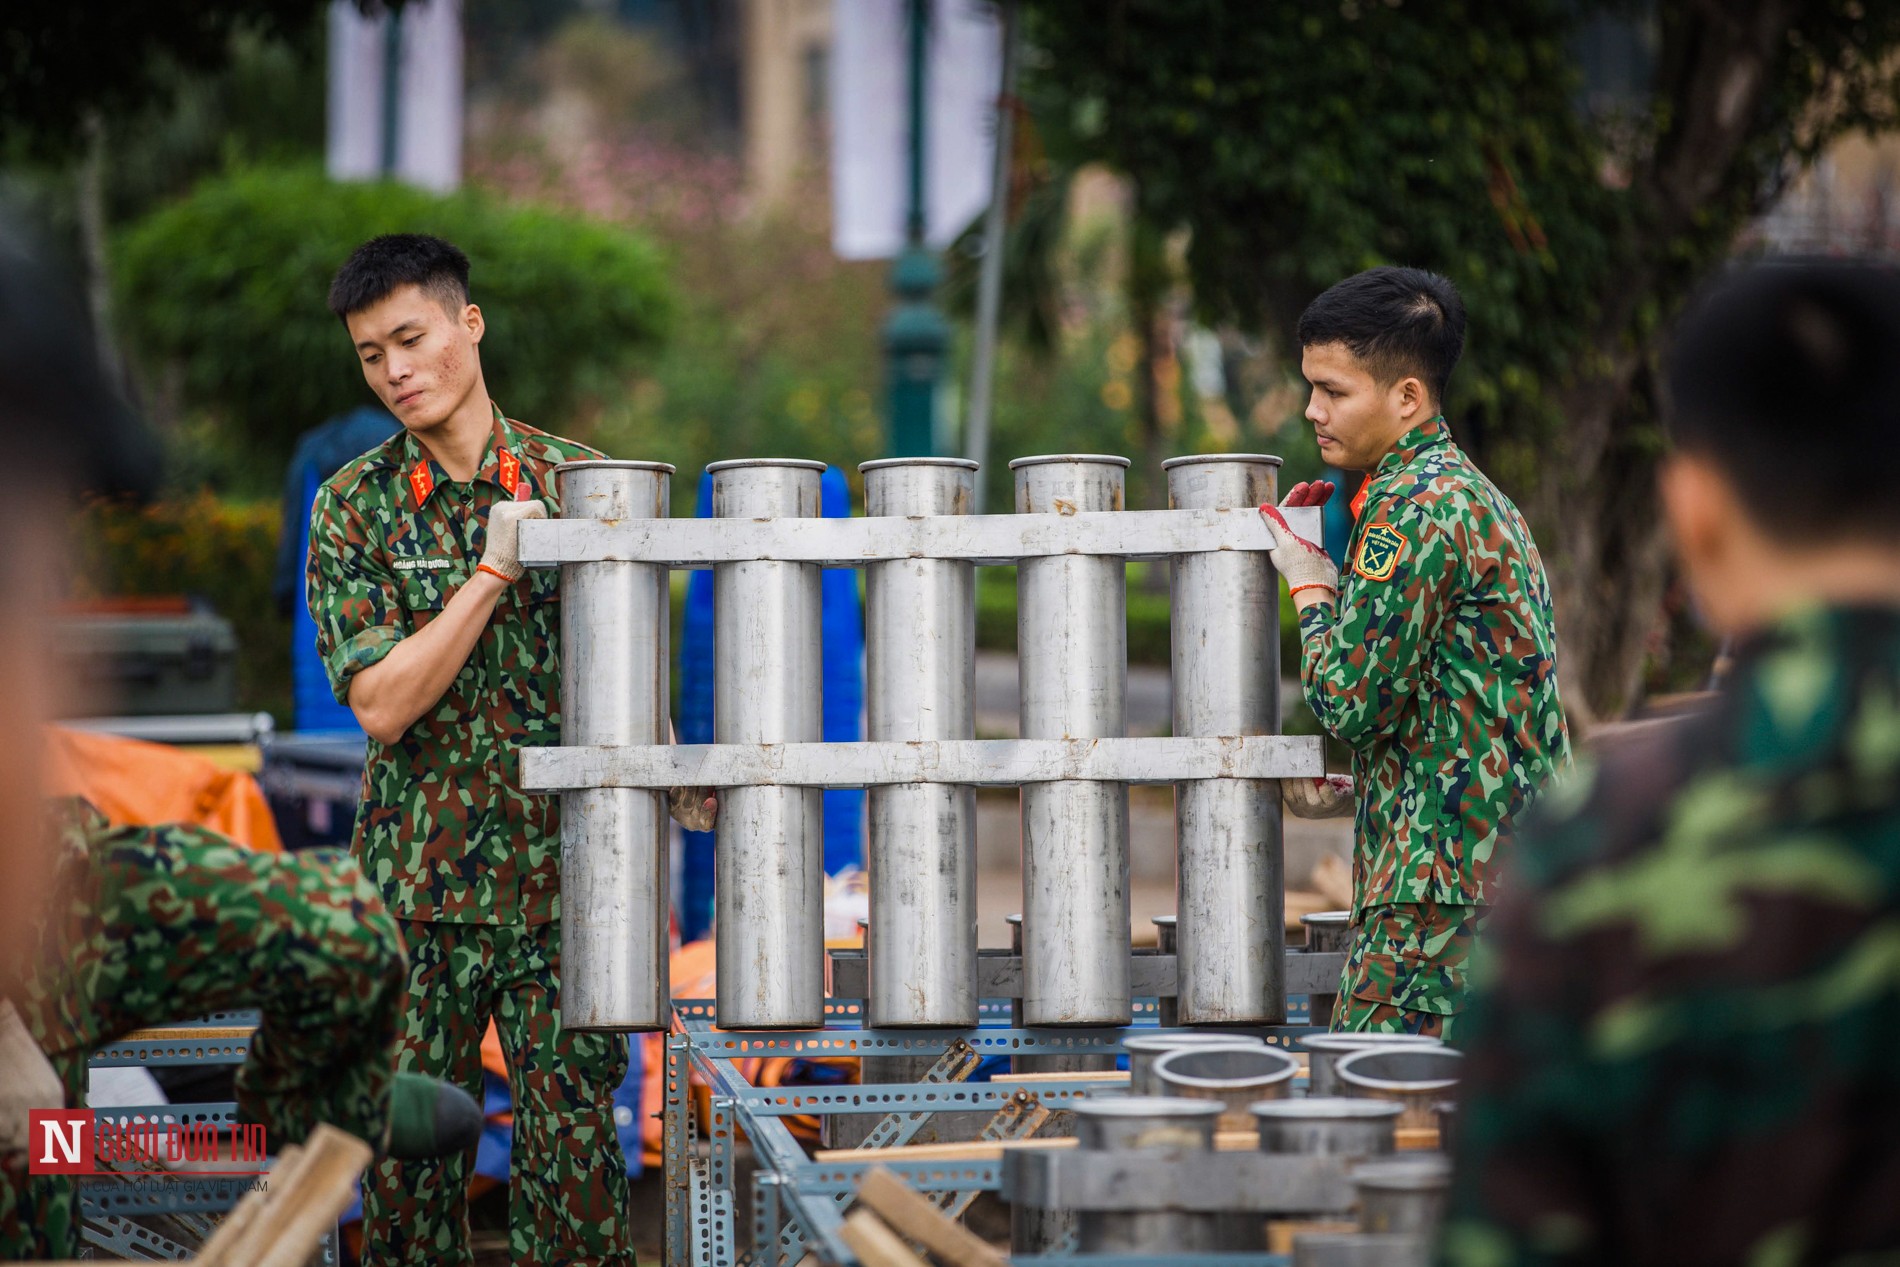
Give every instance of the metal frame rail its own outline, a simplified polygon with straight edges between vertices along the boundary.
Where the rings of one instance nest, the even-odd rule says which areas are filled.
[[[855,1267],[859,1260],[839,1237],[845,1211],[865,1172],[881,1166],[926,1193],[959,1194],[998,1190],[1002,1182],[1002,1161],[853,1161],[814,1161],[781,1119],[797,1114],[890,1114],[867,1144],[900,1147],[935,1113],[1005,1109],[1027,1089],[1045,1106],[1060,1106],[1102,1086],[1095,1078],[1041,1081],[1033,1087],[933,1081],[824,1087],[754,1087],[736,1065],[745,1058],[955,1054],[960,1046],[984,1056],[1118,1054],[1130,1032],[1157,1032],[1155,1001],[1141,1000],[1134,1026],[1103,1028],[1021,1028],[1009,1023],[1008,1002],[986,1001],[983,1012],[997,1021],[964,1030],[865,1029],[856,1023],[860,1001],[834,999],[826,1005],[832,1020],[820,1031],[721,1031],[712,1027],[712,1000],[676,1001],[677,1032],[667,1038],[664,1115],[667,1267],[792,1267],[807,1250],[836,1267]],[[741,1134],[750,1142],[757,1165],[749,1209],[742,1209],[735,1169],[735,1147]],[[1285,1267],[1290,1258],[1264,1254],[1197,1255],[1192,1261],[1212,1267]],[[701,1157],[691,1082],[694,1075],[709,1088],[708,1150]],[[1247,1029],[1283,1047],[1315,1027],[1290,1024]],[[1085,1262],[1096,1267],[1125,1260],[1038,1255],[1014,1259],[1018,1264]],[[738,1247],[739,1220],[750,1218],[753,1247],[742,1254]],[[1125,1262],[1153,1267],[1155,1259],[1132,1257]],[[1336,955],[1325,957],[1337,978]]]

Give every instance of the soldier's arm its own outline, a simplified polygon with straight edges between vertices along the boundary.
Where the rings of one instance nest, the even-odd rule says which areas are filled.
[[[1457,594],[1461,569],[1450,535],[1411,499],[1397,498],[1368,509],[1368,523],[1358,552],[1341,575],[1341,591],[1336,602],[1321,594],[1301,607],[1299,617],[1302,645],[1301,677],[1305,696],[1324,728],[1355,748],[1394,729],[1407,699],[1419,689],[1424,663]]]
[[[378,560],[362,518],[328,488],[319,491],[313,509],[307,588],[310,610],[318,631],[318,645],[337,700],[348,705],[366,732],[382,744],[392,743],[442,697],[469,656],[507,582],[484,571],[474,572],[435,618],[420,630],[409,630],[393,574]]]

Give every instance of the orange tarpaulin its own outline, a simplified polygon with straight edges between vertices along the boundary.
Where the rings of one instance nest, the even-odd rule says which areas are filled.
[[[205,827],[257,851],[280,852],[283,846],[261,788],[250,773],[229,769],[186,749],[95,732],[49,727],[47,731],[47,779],[51,796],[83,796],[116,826],[182,823]]]

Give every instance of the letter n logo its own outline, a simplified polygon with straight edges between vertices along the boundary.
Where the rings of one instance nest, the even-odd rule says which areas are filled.
[[[91,1173],[94,1169],[94,1113],[88,1110],[30,1109],[29,1114],[29,1174],[68,1174]]]

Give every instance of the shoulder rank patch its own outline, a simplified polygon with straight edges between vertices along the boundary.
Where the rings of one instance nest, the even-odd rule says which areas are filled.
[[[1384,522],[1370,525],[1364,534],[1353,570],[1369,580],[1384,581],[1392,576],[1404,552],[1408,539],[1389,524]]]

